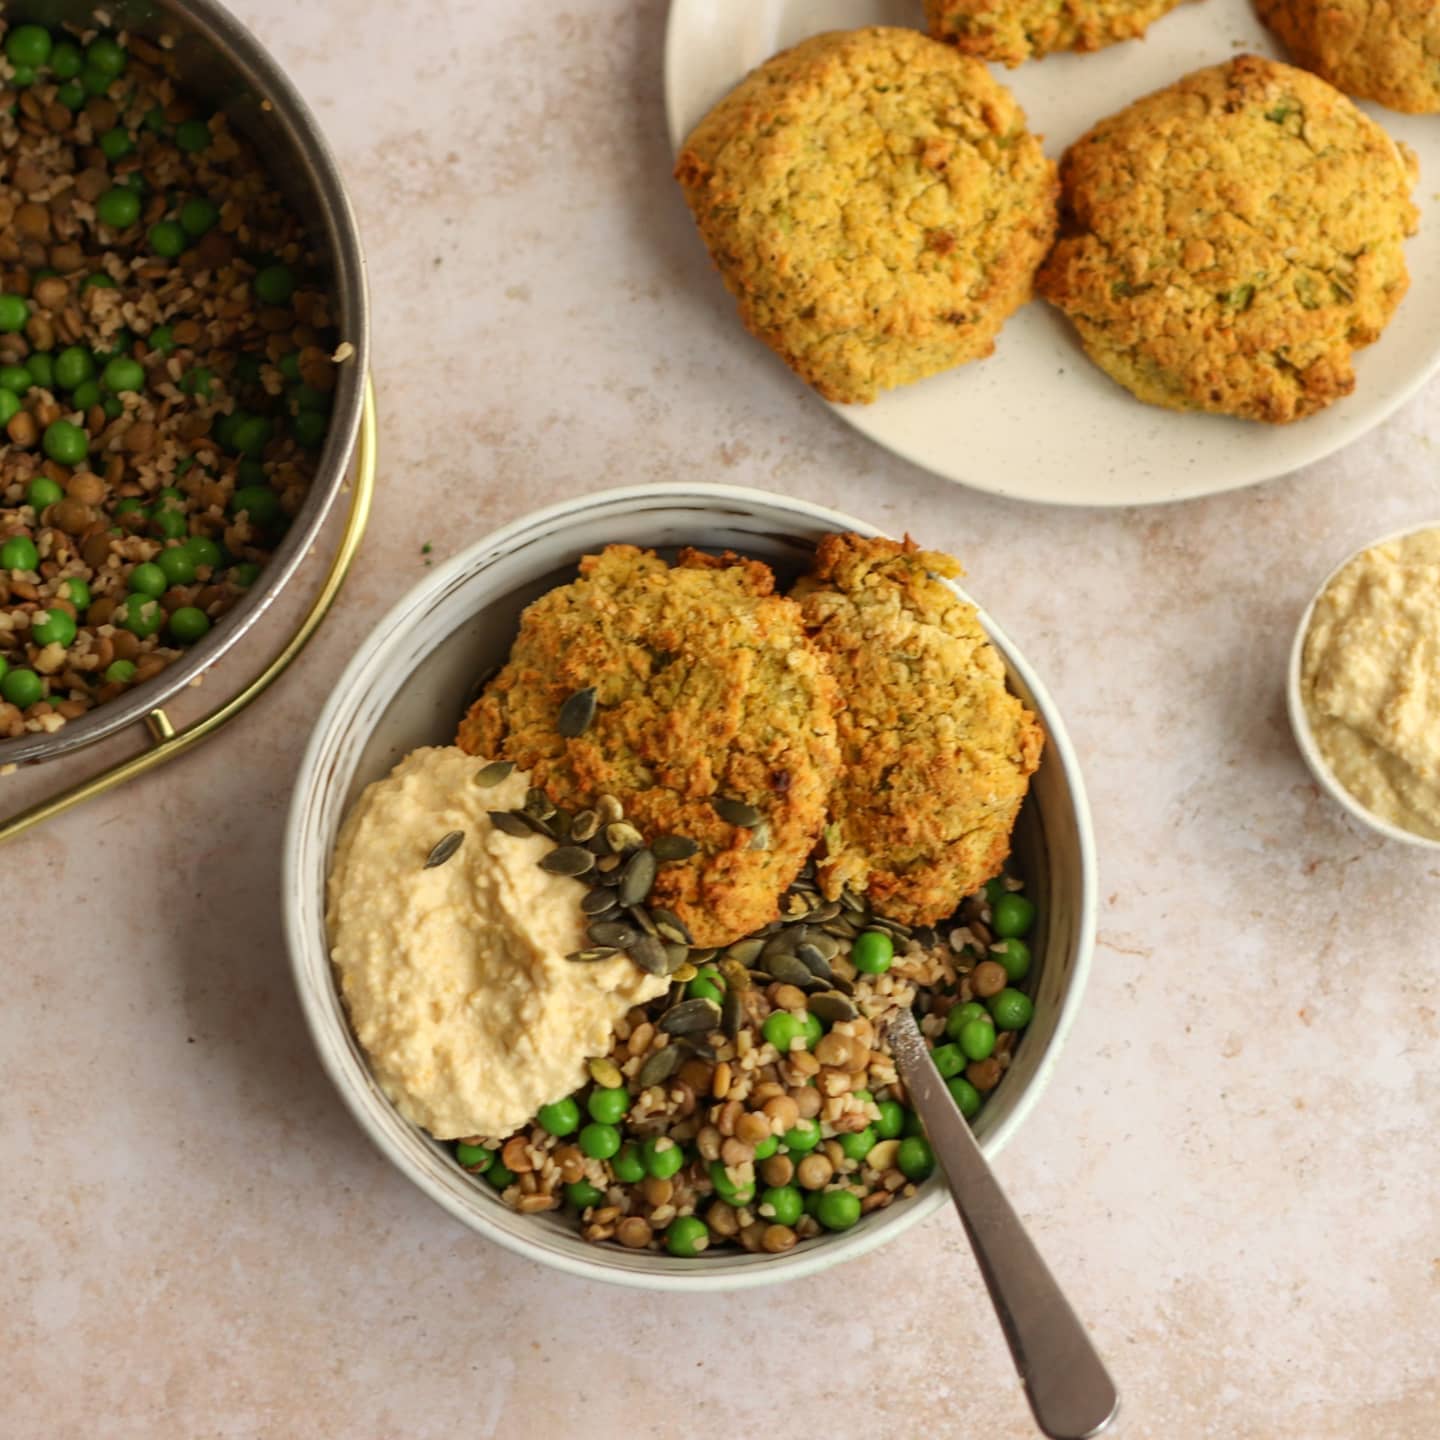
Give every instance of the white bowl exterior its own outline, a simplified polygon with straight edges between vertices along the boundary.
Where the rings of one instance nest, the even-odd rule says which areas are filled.
[[[1303,612],[1292,643],[1287,670],[1286,687],[1287,712],[1293,735],[1303,760],[1316,781],[1332,800],[1359,822],[1384,838],[1425,849],[1440,851],[1440,841],[1415,834],[1389,822],[1368,809],[1339,782],[1319,751],[1304,704],[1302,677],[1304,647],[1316,604],[1342,569],[1366,550],[1425,531],[1440,529],[1440,520],[1407,527],[1375,539],[1356,549],[1330,571]]]
[[[283,873],[285,928],[301,1005],[322,1063],[356,1120],[391,1162],[456,1218],[513,1251],[583,1278],[654,1289],[718,1291],[798,1278],[873,1249],[933,1212],[946,1197],[937,1176],[915,1196],[868,1217],[855,1229],[777,1256],[741,1253],[688,1260],[587,1244],[558,1216],[520,1216],[454,1163],[448,1151],[400,1117],[373,1079],[347,1023],[331,970],[325,926],[325,881],[339,825],[354,795],[417,744],[450,742],[459,714],[411,677],[449,637],[531,588],[608,543],[736,549],[798,567],[820,535],[841,530],[875,537],[883,532],[854,518],[790,498],[731,486],[631,487],[589,495],[527,516],[473,545],[422,581],[382,620],[353,658],[318,718],[300,767],[287,824]],[[1028,866],[1043,871],[1035,1018],[1006,1078],[977,1121],[976,1134],[991,1158],[1013,1135],[1040,1096],[1081,1000],[1090,964],[1096,909],[1094,842],[1079,767],[1055,705],[1021,656],[982,610],[981,618],[1007,665],[1012,685],[1041,717],[1048,745],[1027,806],[1038,851]],[[508,620],[494,647],[503,656],[514,633]]]

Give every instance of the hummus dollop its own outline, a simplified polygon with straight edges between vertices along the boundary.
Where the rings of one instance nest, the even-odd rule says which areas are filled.
[[[528,779],[519,771],[489,789],[475,782],[485,762],[450,746],[416,750],[361,795],[341,829],[330,877],[328,923],[332,957],[355,1034],[369,1056],[373,1074],[404,1117],[441,1139],[506,1136],[584,1082],[586,1058],[608,1052],[615,1022],[630,1008],[663,993],[669,982],[645,973],[623,954],[592,963],[564,959],[586,946],[579,881],[546,873],[537,863],[554,847],[542,836],[514,837],[493,827],[487,814],[520,806]],[[428,869],[425,861],[441,838],[456,830],[465,838],[449,859]]]
[[[1320,754],[1340,784],[1370,811],[1391,824],[1427,838],[1440,839],[1440,528],[1417,532],[1365,550],[1342,567],[1316,602],[1303,649],[1302,692],[1307,717]]]

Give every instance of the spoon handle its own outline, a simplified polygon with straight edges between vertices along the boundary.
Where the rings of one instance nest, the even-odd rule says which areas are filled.
[[[904,1010],[886,1029],[901,1078],[922,1121],[971,1244],[1037,1424],[1051,1440],[1084,1440],[1101,1432],[1118,1412],[1119,1394],[1085,1330],[1009,1204],[931,1059],[912,1013]]]

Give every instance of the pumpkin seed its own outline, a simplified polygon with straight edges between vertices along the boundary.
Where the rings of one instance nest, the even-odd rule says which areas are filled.
[[[474,776],[474,782],[482,788],[492,788],[507,779],[514,769],[514,763],[506,760],[497,760],[487,764]]]
[[[839,941],[832,935],[822,930],[807,930],[807,943],[815,948],[826,961],[833,959],[839,951]]]
[[[660,934],[664,937],[689,946],[692,942],[692,936],[685,924],[673,911],[662,907],[653,907],[650,912]]]
[[[602,824],[608,824],[620,820],[625,816],[623,806],[618,798],[610,794],[602,794],[596,800],[595,807]]]
[[[529,824],[515,812],[507,811],[490,811],[487,816],[491,824],[503,833],[518,838],[526,838],[533,833]]]
[[[740,988],[731,985],[724,994],[721,1009],[721,1027],[724,1034],[732,1040],[739,1034],[743,1018],[743,1007]],[[748,984],[748,975],[745,982]]]
[[[642,1065],[637,1076],[638,1085],[642,1089],[662,1084],[673,1075],[681,1060],[681,1053],[678,1048],[672,1045],[653,1052]]]
[[[663,942],[668,960],[667,974],[672,975],[688,961],[688,946],[667,940]]]
[[[656,876],[657,864],[653,852],[647,849],[639,849],[629,858],[624,867],[618,893],[622,904],[628,906],[638,905],[644,901],[652,889]]]
[[[594,838],[600,828],[600,820],[597,812],[592,809],[584,809],[574,814],[571,821],[570,832],[571,839],[579,843],[584,843]]]
[[[666,1033],[673,1035],[696,1033],[706,1033],[718,1027],[721,1020],[721,1008],[705,997],[697,997],[682,1002],[671,1009],[658,1022],[659,1028]]]
[[[840,940],[853,940],[859,933],[858,928],[843,918],[825,922],[823,928],[824,932]]]
[[[831,1024],[857,1019],[859,1013],[857,1007],[843,994],[834,990],[828,990],[809,995],[806,1000],[806,1008],[819,1019]]]
[[[745,802],[729,797],[720,796],[712,799],[712,806],[720,818],[733,825],[748,828],[758,826],[763,819],[762,812]]]
[[[501,668],[499,665],[493,665],[484,670],[472,684],[467,694],[464,704],[464,708],[467,712],[476,700],[480,697],[489,683],[499,672]]]
[[[589,871],[594,866],[594,857],[581,846],[563,845],[550,852],[539,861],[539,867],[549,873],[562,876],[576,877]]]
[[[885,930],[901,938],[909,939],[913,933],[911,928],[901,922],[877,915],[870,918],[869,922],[869,928]]]
[[[671,977],[676,984],[684,984],[695,978],[699,973],[697,967],[688,960],[674,971]]]
[[[608,947],[594,947],[570,953],[564,958],[573,962],[594,962],[608,958],[618,953],[615,949]]]
[[[557,731],[564,738],[576,738],[585,733],[594,719],[597,707],[596,688],[592,686],[573,693],[561,706],[557,720]]]
[[[527,827],[529,833],[538,834],[546,838],[555,839],[555,833],[553,828],[547,820],[528,813],[523,810],[513,810],[509,812],[518,819],[521,824]]]
[[[826,958],[815,945],[806,943],[796,947],[795,957],[804,964],[812,976],[826,983],[833,982],[833,973]]]
[[[557,808],[554,813],[547,818],[546,822],[551,828],[555,835],[556,839],[563,842],[571,839],[571,832],[572,818],[570,812],[562,808]]]
[[[837,973],[833,978],[832,984],[834,989],[847,996],[852,996],[856,993],[854,983],[849,979]]]
[[[689,838],[676,835],[659,836],[650,846],[658,860],[666,862],[682,861],[698,853],[700,847],[697,842]]]
[[[444,864],[454,856],[464,842],[464,832],[456,830],[448,833],[439,840],[430,851],[424,863],[424,869],[434,868]]]
[[[690,960],[697,965],[703,965],[715,959],[718,954],[717,948],[692,948],[690,954]]]
[[[818,925],[838,917],[842,907],[838,902],[830,901],[817,906],[810,911],[806,918],[811,923]]]
[[[604,839],[614,854],[626,855],[642,847],[645,839],[637,828],[627,822],[621,821],[606,825],[604,832]]]
[[[585,915],[597,918],[603,917],[609,918],[608,912],[619,912],[619,907],[614,896],[608,889],[597,888],[588,892],[581,900],[581,910]]]
[[[624,1076],[618,1065],[607,1057],[595,1057],[587,1062],[588,1070],[594,1082],[605,1088],[620,1088],[624,1082]]]
[[[538,818],[545,819],[555,812],[555,806],[543,789],[539,787],[531,787],[527,791],[522,807],[525,814]]]
[[[705,1041],[692,1035],[678,1038],[675,1044],[685,1051],[703,1060],[713,1063],[718,1059],[717,1051]]]
[[[641,932],[622,921],[603,920],[592,922],[587,928],[587,935],[596,944],[610,946],[621,949],[628,949],[641,938]]]
[[[740,991],[748,988],[751,983],[750,975],[744,964],[730,957],[721,957],[718,967],[728,990]]]
[[[765,945],[765,940],[755,937],[749,937],[732,943],[724,952],[727,958],[735,961],[742,967],[748,967],[760,954]]]
[[[783,931],[766,941],[760,952],[760,960],[763,967],[765,959],[782,954],[793,954],[796,942],[792,934]]]
[[[818,983],[816,977],[805,964],[792,954],[780,953],[762,960],[762,964],[766,972],[777,981],[804,989],[812,987]]]
[[[924,925],[914,928],[913,937],[920,946],[927,950],[934,949],[939,943],[938,933],[933,926]]]
[[[865,902],[858,897],[847,887],[841,891],[840,902],[843,907],[853,913],[864,914],[867,908]]]
[[[658,976],[665,976],[669,959],[663,942],[656,937],[645,935],[627,950],[633,961],[648,973]]]
[[[605,855],[596,858],[596,871],[603,877],[599,883],[606,885],[618,885],[621,875],[621,858],[613,855]]]

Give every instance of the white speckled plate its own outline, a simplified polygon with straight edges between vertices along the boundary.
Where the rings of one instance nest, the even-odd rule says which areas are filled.
[[[1352,442],[1383,420],[1440,366],[1440,132],[1440,116],[1407,117],[1367,104],[1363,107],[1420,156],[1422,227],[1406,250],[1413,278],[1410,292],[1381,341],[1357,355],[1357,391],[1320,414],[1287,426],[1269,426],[1214,416],[1177,414],[1139,403],[1088,362],[1059,313],[1038,300],[1010,319],[991,358],[883,396],[871,406],[835,406],[839,416],[881,445],[940,475],[996,494],[1051,503],[1104,506],[1157,503],[1221,492],[1291,472]],[[1087,55],[1056,55],[997,75],[1011,86],[1054,157],[1096,120],[1193,69],[1247,51],[1278,55],[1247,0],[1198,0],[1157,21],[1146,38]],[[750,69],[780,49],[818,31],[874,24],[919,25],[921,0],[672,0],[666,46],[666,100],[671,141],[676,148],[703,113]],[[735,344],[751,343],[736,324]]]

